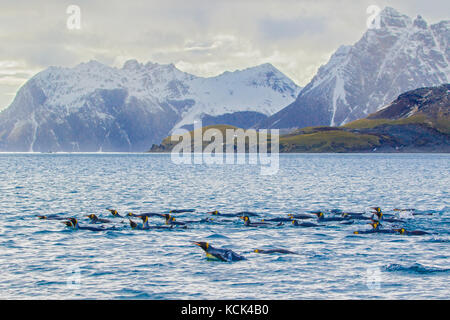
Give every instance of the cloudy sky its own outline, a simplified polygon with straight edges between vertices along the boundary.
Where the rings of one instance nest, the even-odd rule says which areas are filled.
[[[210,76],[263,63],[270,62],[300,85],[306,85],[321,64],[326,63],[332,53],[342,44],[351,44],[359,40],[366,28],[368,6],[375,5],[381,8],[390,6],[405,14],[414,17],[420,14],[430,23],[449,19],[450,0],[399,0],[395,1],[363,0],[269,0],[134,0],[129,1],[111,0],[48,0],[44,1],[0,0],[0,109],[9,105],[19,87],[33,75],[51,65],[72,67],[79,63],[95,59],[106,64],[119,67],[127,60],[133,58],[143,62],[173,63],[181,70],[203,76]],[[81,10],[81,29],[71,30],[67,26],[67,9],[69,5],[77,5]]]

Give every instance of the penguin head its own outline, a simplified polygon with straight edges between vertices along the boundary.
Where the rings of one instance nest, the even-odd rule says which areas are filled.
[[[92,220],[97,220],[98,218],[95,214],[91,214],[86,216]]]
[[[214,211],[208,212],[209,214],[218,215],[219,212],[216,210]]]
[[[73,225],[71,221],[64,221],[63,223],[68,227],[73,227]]]
[[[144,215],[139,217],[142,219],[143,223],[147,223],[148,221],[148,216]]]
[[[394,231],[396,231],[400,233],[401,234],[405,234],[406,230],[405,228],[401,228],[399,229],[394,229]]]
[[[318,218],[320,218],[324,217],[324,213],[320,211],[315,212],[313,213],[316,214]]]
[[[249,221],[250,220],[248,216],[241,216],[240,219],[241,219],[245,222]]]
[[[381,213],[381,208],[379,207],[371,207],[371,209],[374,209],[377,213]]]
[[[130,226],[133,230],[134,229],[137,227],[137,223],[136,223],[130,219],[129,218]]]
[[[207,251],[209,247],[210,246],[208,242],[192,242],[196,245],[200,247],[204,250]]]
[[[128,212],[126,215],[126,216],[131,217],[133,216],[133,213],[132,212]]]
[[[70,222],[72,223],[73,227],[76,227],[78,224],[78,220],[75,218],[69,218]]]
[[[166,224],[170,224],[170,222],[175,221],[175,217],[174,217],[169,214],[163,214],[163,217],[165,217],[165,222]]]
[[[106,210],[110,211],[113,216],[117,216],[118,215],[118,211],[114,209],[108,209]]]
[[[374,228],[372,229],[377,229],[379,227],[380,223],[378,221],[374,221],[371,223],[369,224]]]
[[[255,249],[254,251],[255,253],[259,253],[261,251],[259,249]]]
[[[292,220],[292,223],[294,226],[298,226],[298,221],[296,220]]]

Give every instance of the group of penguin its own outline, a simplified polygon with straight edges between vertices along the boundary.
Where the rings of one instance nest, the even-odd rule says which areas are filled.
[[[156,213],[152,212],[137,214],[130,212],[123,216],[115,209],[107,209],[114,219],[121,218],[120,223],[124,223],[127,218],[131,229],[136,230],[169,229],[179,228],[186,229],[190,224],[209,223],[223,223],[234,222],[238,218],[243,220],[244,227],[253,227],[282,226],[287,222],[296,227],[304,227],[311,228],[323,226],[327,222],[338,222],[342,224],[352,224],[356,221],[367,221],[373,229],[356,231],[352,232],[357,235],[361,234],[384,233],[406,235],[425,235],[429,232],[417,230],[407,230],[403,228],[383,228],[384,223],[393,223],[397,225],[406,222],[392,214],[384,214],[380,207],[371,207],[370,217],[363,212],[345,212],[337,209],[329,210],[326,217],[324,211],[313,211],[303,214],[288,214],[287,216],[264,219],[254,222],[250,218],[258,218],[259,214],[252,212],[244,211],[233,213],[222,213],[216,210],[207,213],[212,216],[197,220],[178,221],[173,214],[196,212],[195,209],[183,209],[171,210],[167,213]],[[103,231],[118,230],[117,226],[106,227],[102,224],[113,224],[114,220],[101,218],[94,214],[90,214],[86,216],[90,221],[89,225],[80,225],[77,218],[71,217],[64,217],[57,214],[50,215],[39,215],[38,219],[53,220],[60,220],[69,228],[75,230]],[[215,248],[207,242],[192,242],[205,252],[207,259],[227,262],[245,260],[243,256],[228,249]],[[269,254],[275,253],[282,254],[297,254],[285,249],[255,249],[254,253]],[[413,215],[424,214],[432,214],[419,212],[414,209],[393,209],[397,212],[408,212]],[[158,225],[149,225],[149,218],[164,218],[165,223]],[[141,219],[142,223],[135,222],[133,218]],[[316,219],[315,223],[307,221]]]

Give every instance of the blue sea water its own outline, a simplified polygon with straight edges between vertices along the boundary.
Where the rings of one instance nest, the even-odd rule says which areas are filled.
[[[269,176],[260,175],[260,167],[253,165],[177,165],[165,154],[0,154],[0,299],[329,299],[450,299],[450,154],[280,154],[279,173]],[[258,228],[245,227],[238,218],[230,222],[192,225],[189,229],[161,230],[130,230],[127,220],[116,219],[118,230],[101,232],[68,230],[60,221],[38,220],[35,215],[57,214],[80,217],[80,224],[87,224],[86,214],[95,213],[104,218],[112,218],[106,208],[115,208],[121,213],[166,212],[170,209],[193,208],[196,212],[176,215],[179,220],[204,218],[207,211],[218,210],[222,212],[255,211],[266,217],[337,208],[352,211],[368,211],[370,206],[379,206],[388,212],[395,208],[414,208],[433,214],[429,216],[402,215],[407,230],[423,230],[433,234],[422,236],[409,236],[389,234],[354,235],[352,231],[370,229],[366,222],[356,222],[351,225],[328,223],[322,228],[297,228],[288,223],[281,227]],[[199,247],[193,245],[191,241],[207,241],[217,247],[229,248],[245,256],[248,260],[229,263],[208,261]],[[255,248],[283,248],[298,252],[298,255],[266,255],[254,253]],[[163,220],[152,218],[151,224],[161,224]]]

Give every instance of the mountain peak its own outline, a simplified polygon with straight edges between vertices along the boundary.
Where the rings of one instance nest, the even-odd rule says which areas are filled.
[[[416,27],[423,29],[427,29],[428,25],[426,21],[423,19],[421,15],[418,15],[416,19],[414,20],[413,25]]]
[[[273,70],[277,68],[275,67],[270,63],[267,62],[255,67],[256,68],[266,69]]]
[[[380,14],[380,30],[370,29],[353,46],[340,46],[326,64],[320,67],[314,78],[305,87],[294,102],[269,118],[259,127],[276,128],[297,128],[322,125],[341,125],[375,112],[397,97],[401,93],[421,87],[429,87],[449,82],[450,76],[450,68],[448,52],[447,35],[450,27],[447,21],[441,22],[428,27],[426,22],[420,15],[414,20],[390,7],[386,7]]]
[[[402,14],[393,8],[391,7],[385,7],[380,13],[380,19],[381,27],[392,27],[403,28],[408,27],[411,23],[411,18],[406,15]]]
[[[247,128],[277,111],[294,101],[301,89],[287,77],[271,70],[276,70],[270,63],[250,68],[221,77],[198,77],[177,69],[174,64],[141,63],[134,59],[125,62],[122,68],[116,68],[93,61],[80,64],[73,68],[48,68],[34,77],[21,88],[13,102],[0,116],[0,150],[23,151],[40,151],[44,150],[65,151],[146,151],[151,144],[159,141],[175,128],[191,125],[197,120],[213,123],[231,122]]]
[[[83,62],[77,65],[75,68],[102,68],[106,66],[100,62],[96,60],[90,60],[87,62]]]
[[[125,62],[122,68],[122,69],[127,70],[135,70],[140,69],[143,65],[140,63],[135,59],[130,59]]]
[[[395,9],[391,7],[387,6],[386,7],[385,6],[381,12],[380,11],[380,16],[383,17],[396,17],[401,16],[401,13]]]

